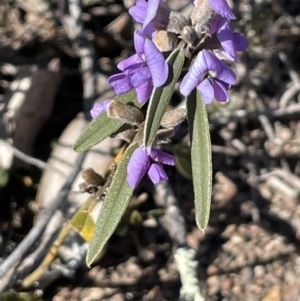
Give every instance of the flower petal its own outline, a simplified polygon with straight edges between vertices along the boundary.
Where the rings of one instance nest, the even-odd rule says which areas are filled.
[[[152,41],[148,39],[145,40],[144,51],[145,55],[147,64],[149,68],[150,72],[152,76],[153,82],[154,87],[158,87],[164,84],[166,81],[168,77],[169,68],[162,53],[160,52]]]
[[[168,165],[175,165],[175,161],[176,163],[174,156],[163,151],[159,149],[152,147],[150,151],[150,156],[154,161],[162,163]]]
[[[142,0],[136,0],[136,5],[132,6],[129,10],[129,14],[134,18],[136,22],[141,23],[143,23],[145,19],[147,11],[148,4],[146,1]]]
[[[206,74],[208,70],[207,62],[204,58],[204,56],[203,52],[207,50],[202,50],[197,56],[196,60],[194,61],[192,66],[188,72],[184,77],[181,83],[180,87],[180,91],[184,96],[188,96],[195,87],[204,79]]]
[[[208,79],[204,79],[197,87],[200,92],[201,92],[203,99],[206,104],[210,104],[213,101],[214,97],[214,90],[212,86],[212,85]]]
[[[213,77],[211,78],[218,78],[218,79],[227,83],[231,85],[235,83],[236,81],[236,77],[234,72],[225,63],[220,60],[213,54],[211,52],[204,49],[200,54],[202,54],[203,60],[205,60],[205,65],[204,63],[202,64],[207,66],[207,71],[211,71],[217,74]]]
[[[126,178],[129,185],[133,188],[135,188],[139,183],[148,170],[150,166],[150,158],[145,150],[140,147],[133,152],[133,153],[129,161],[127,168],[127,178]]]
[[[143,103],[149,99],[151,95],[153,89],[153,85],[152,80],[151,81],[150,79],[146,81],[141,85],[136,88],[137,98],[137,99],[139,103]]]
[[[104,109],[103,104],[101,103],[95,103],[93,107],[90,111],[90,113],[92,117],[92,118],[96,118]]]
[[[233,33],[233,38],[235,46],[235,50],[238,51],[242,51],[246,50],[249,44],[248,40],[242,35],[238,33]]]
[[[142,55],[144,52],[144,47],[145,39],[141,34],[141,32],[136,30],[134,33],[134,46],[137,53],[137,54]]]
[[[148,3],[146,15],[143,24],[143,34],[146,35],[151,34],[153,29],[155,30],[153,26],[152,27],[151,22],[155,17],[157,13],[157,10],[159,6],[160,2],[160,0],[152,0],[148,2]]]
[[[235,15],[234,14],[228,4],[226,0],[209,0],[209,2],[214,11],[219,14],[229,19],[236,19]]]
[[[168,177],[166,173],[161,165],[156,163],[152,163],[148,171],[148,174],[151,180],[154,184],[157,184],[162,181],[168,179]]]
[[[91,110],[90,109],[90,113],[92,117],[92,118],[96,118],[103,110],[107,111],[108,109],[109,104],[111,101],[111,99],[106,99],[108,100],[105,100],[101,103],[96,102]]]
[[[117,66],[119,70],[123,71],[127,68],[129,68],[133,65],[139,64],[143,63],[143,61],[140,56],[137,53],[135,54],[120,62],[119,62]]]
[[[220,26],[217,31],[217,35],[218,39],[221,44],[223,48],[227,53],[231,59],[232,60],[236,61],[237,59],[233,37],[233,32],[231,28],[227,19],[225,18],[221,18],[223,19],[219,20],[219,26]]]
[[[221,102],[225,102],[229,101],[228,89],[220,82],[216,80],[215,80],[213,84],[214,94],[214,95],[217,100]]]
[[[109,84],[113,87],[116,94],[122,94],[129,91],[133,89],[133,86],[131,85],[129,76],[123,73],[119,73],[110,77],[108,80]]]
[[[137,87],[144,83],[146,81],[153,78],[152,77],[150,71],[148,67],[143,67],[145,68],[141,68],[138,70],[133,74],[132,75],[130,79],[132,86],[136,88]]]

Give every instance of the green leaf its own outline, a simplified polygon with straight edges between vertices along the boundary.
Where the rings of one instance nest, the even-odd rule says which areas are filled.
[[[88,266],[90,266],[102,250],[108,240],[113,233],[128,205],[134,189],[130,187],[126,180],[127,172],[127,166],[130,158],[135,149],[138,147],[138,143],[134,141],[127,149],[119,162],[114,175],[96,223],[94,232],[91,239],[88,250],[86,260]]]
[[[207,227],[210,211],[212,184],[212,158],[209,125],[206,108],[205,104],[200,93],[193,91],[187,99],[188,118],[188,122],[191,141],[191,155],[192,169],[194,192],[195,204],[196,222],[198,227],[203,230]]]
[[[145,122],[143,143],[145,147],[150,146],[153,142],[156,136],[158,128],[160,127],[161,120],[163,115],[170,100],[173,94],[175,85],[181,73],[184,60],[184,52],[180,49],[175,49],[170,55],[167,60],[169,67],[169,75],[166,83],[162,86],[154,89],[150,99],[146,117]]]
[[[89,123],[85,128],[74,144],[73,149],[77,152],[81,152],[85,151],[89,149],[117,131],[124,123],[118,119],[110,118],[104,110],[103,112]],[[113,99],[124,104],[132,103],[135,107],[141,108],[142,104],[138,103],[135,90],[132,90],[128,92],[120,95],[115,96]]]
[[[176,161],[176,165],[175,166],[181,175],[190,180],[192,180],[192,175],[191,156],[190,151],[184,150],[186,149],[181,149],[180,147],[176,147],[174,154],[175,156]]]

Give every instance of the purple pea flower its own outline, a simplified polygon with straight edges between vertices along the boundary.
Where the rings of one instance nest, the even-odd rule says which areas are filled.
[[[163,180],[167,180],[168,177],[163,168],[161,164],[175,165],[175,160],[174,156],[173,156],[153,147],[149,151],[139,146],[133,153],[128,164],[127,169],[127,181],[129,185],[133,188],[137,186],[146,173],[147,173],[154,184],[156,184]]]
[[[248,42],[246,38],[239,34],[233,32],[227,18],[221,17],[219,19],[212,22],[210,26],[210,33],[211,35],[215,33],[224,51],[221,51],[221,53],[226,59],[230,60],[237,61],[237,56],[236,51],[244,51],[248,46]]]
[[[235,15],[234,14],[228,4],[226,0],[196,0],[192,1],[195,7],[191,17],[193,25],[195,25],[200,22],[201,26],[204,19],[206,21],[209,20],[214,19],[219,16],[226,17],[224,18],[231,19],[236,19]]]
[[[213,10],[218,14],[226,18],[231,19],[236,19],[235,15],[234,14],[228,4],[226,0],[209,0],[209,3]],[[198,1],[202,1],[200,0],[197,0],[194,2]]]
[[[111,99],[108,99],[106,100],[102,103],[100,103],[96,102],[93,107],[90,111],[90,113],[92,117],[92,118],[96,118],[103,110],[107,111],[108,109],[109,104],[111,101]]]
[[[137,0],[135,5],[129,9],[129,14],[134,18],[136,22],[143,24],[142,29],[142,34],[147,35],[152,33],[157,30],[164,30],[167,28],[169,21],[169,16],[171,12],[167,5],[164,1],[160,0],[151,0],[147,2],[144,0]]]
[[[189,71],[184,77],[181,83],[180,87],[180,91],[184,96],[188,96],[195,87],[201,92],[205,103],[208,104],[212,102],[215,97],[219,101],[226,102],[229,100],[228,91],[231,85],[235,83],[236,77],[234,73],[226,64],[221,61],[213,54],[209,51],[204,49],[197,56],[197,57]]]
[[[120,62],[117,67],[123,72],[112,76],[109,78],[109,82],[113,87],[116,93],[117,94],[121,94],[129,91],[136,88],[138,102],[142,103],[149,99],[153,89],[153,86],[158,87],[164,84],[168,77],[168,66],[162,54],[150,39],[144,39],[142,35],[137,31],[134,32],[134,43],[136,54]]]

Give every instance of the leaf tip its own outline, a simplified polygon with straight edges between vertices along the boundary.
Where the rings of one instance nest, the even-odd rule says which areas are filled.
[[[80,152],[80,150],[78,150],[78,147],[75,143],[73,146],[73,150],[76,152]]]
[[[88,251],[86,258],[86,264],[88,268],[91,268],[91,264],[93,263],[94,259],[92,258],[90,258],[89,253]]]

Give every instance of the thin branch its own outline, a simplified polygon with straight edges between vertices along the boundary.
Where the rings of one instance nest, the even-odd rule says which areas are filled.
[[[265,132],[269,140],[271,140],[275,139],[275,134],[271,124],[268,119],[267,116],[263,115],[259,115],[261,116],[258,116],[259,121],[260,121]]]
[[[0,145],[2,144],[13,152],[14,156],[18,158],[24,162],[32,165],[37,167],[42,170],[43,170],[46,168],[47,168],[51,169],[60,173],[62,173],[62,171],[56,168],[41,160],[28,155],[22,152],[13,146],[3,139],[0,139]]]
[[[167,181],[163,181],[156,185],[155,186],[155,193],[156,193],[155,197],[158,202],[159,203],[166,207],[165,220],[164,226],[167,228],[168,232],[175,243],[179,246],[187,246],[186,235],[185,222],[180,210],[177,200],[174,194],[172,189]]]
[[[197,273],[198,261],[195,259],[196,255],[196,251],[189,247],[187,241],[186,225],[180,209],[178,206],[178,202],[168,181],[163,181],[156,185],[155,188],[156,193],[155,198],[158,203],[162,204],[166,207],[165,220],[164,225],[170,235],[177,246],[178,247],[174,255],[176,262],[182,285],[180,291],[180,298],[189,301],[203,301],[205,300],[201,293],[199,286],[199,281]]]
[[[60,206],[67,196],[73,183],[81,169],[82,164],[87,153],[81,153],[78,157],[71,174],[63,185],[58,194],[52,202],[49,202],[50,206],[42,209],[33,228],[32,228],[28,234],[12,253],[8,256],[0,266],[0,292],[3,292],[10,281],[10,279],[6,279],[3,281],[7,273],[14,267],[19,264],[22,259],[28,251],[33,244],[37,241],[43,232],[49,221],[54,213]],[[8,280],[8,283],[6,282]]]

